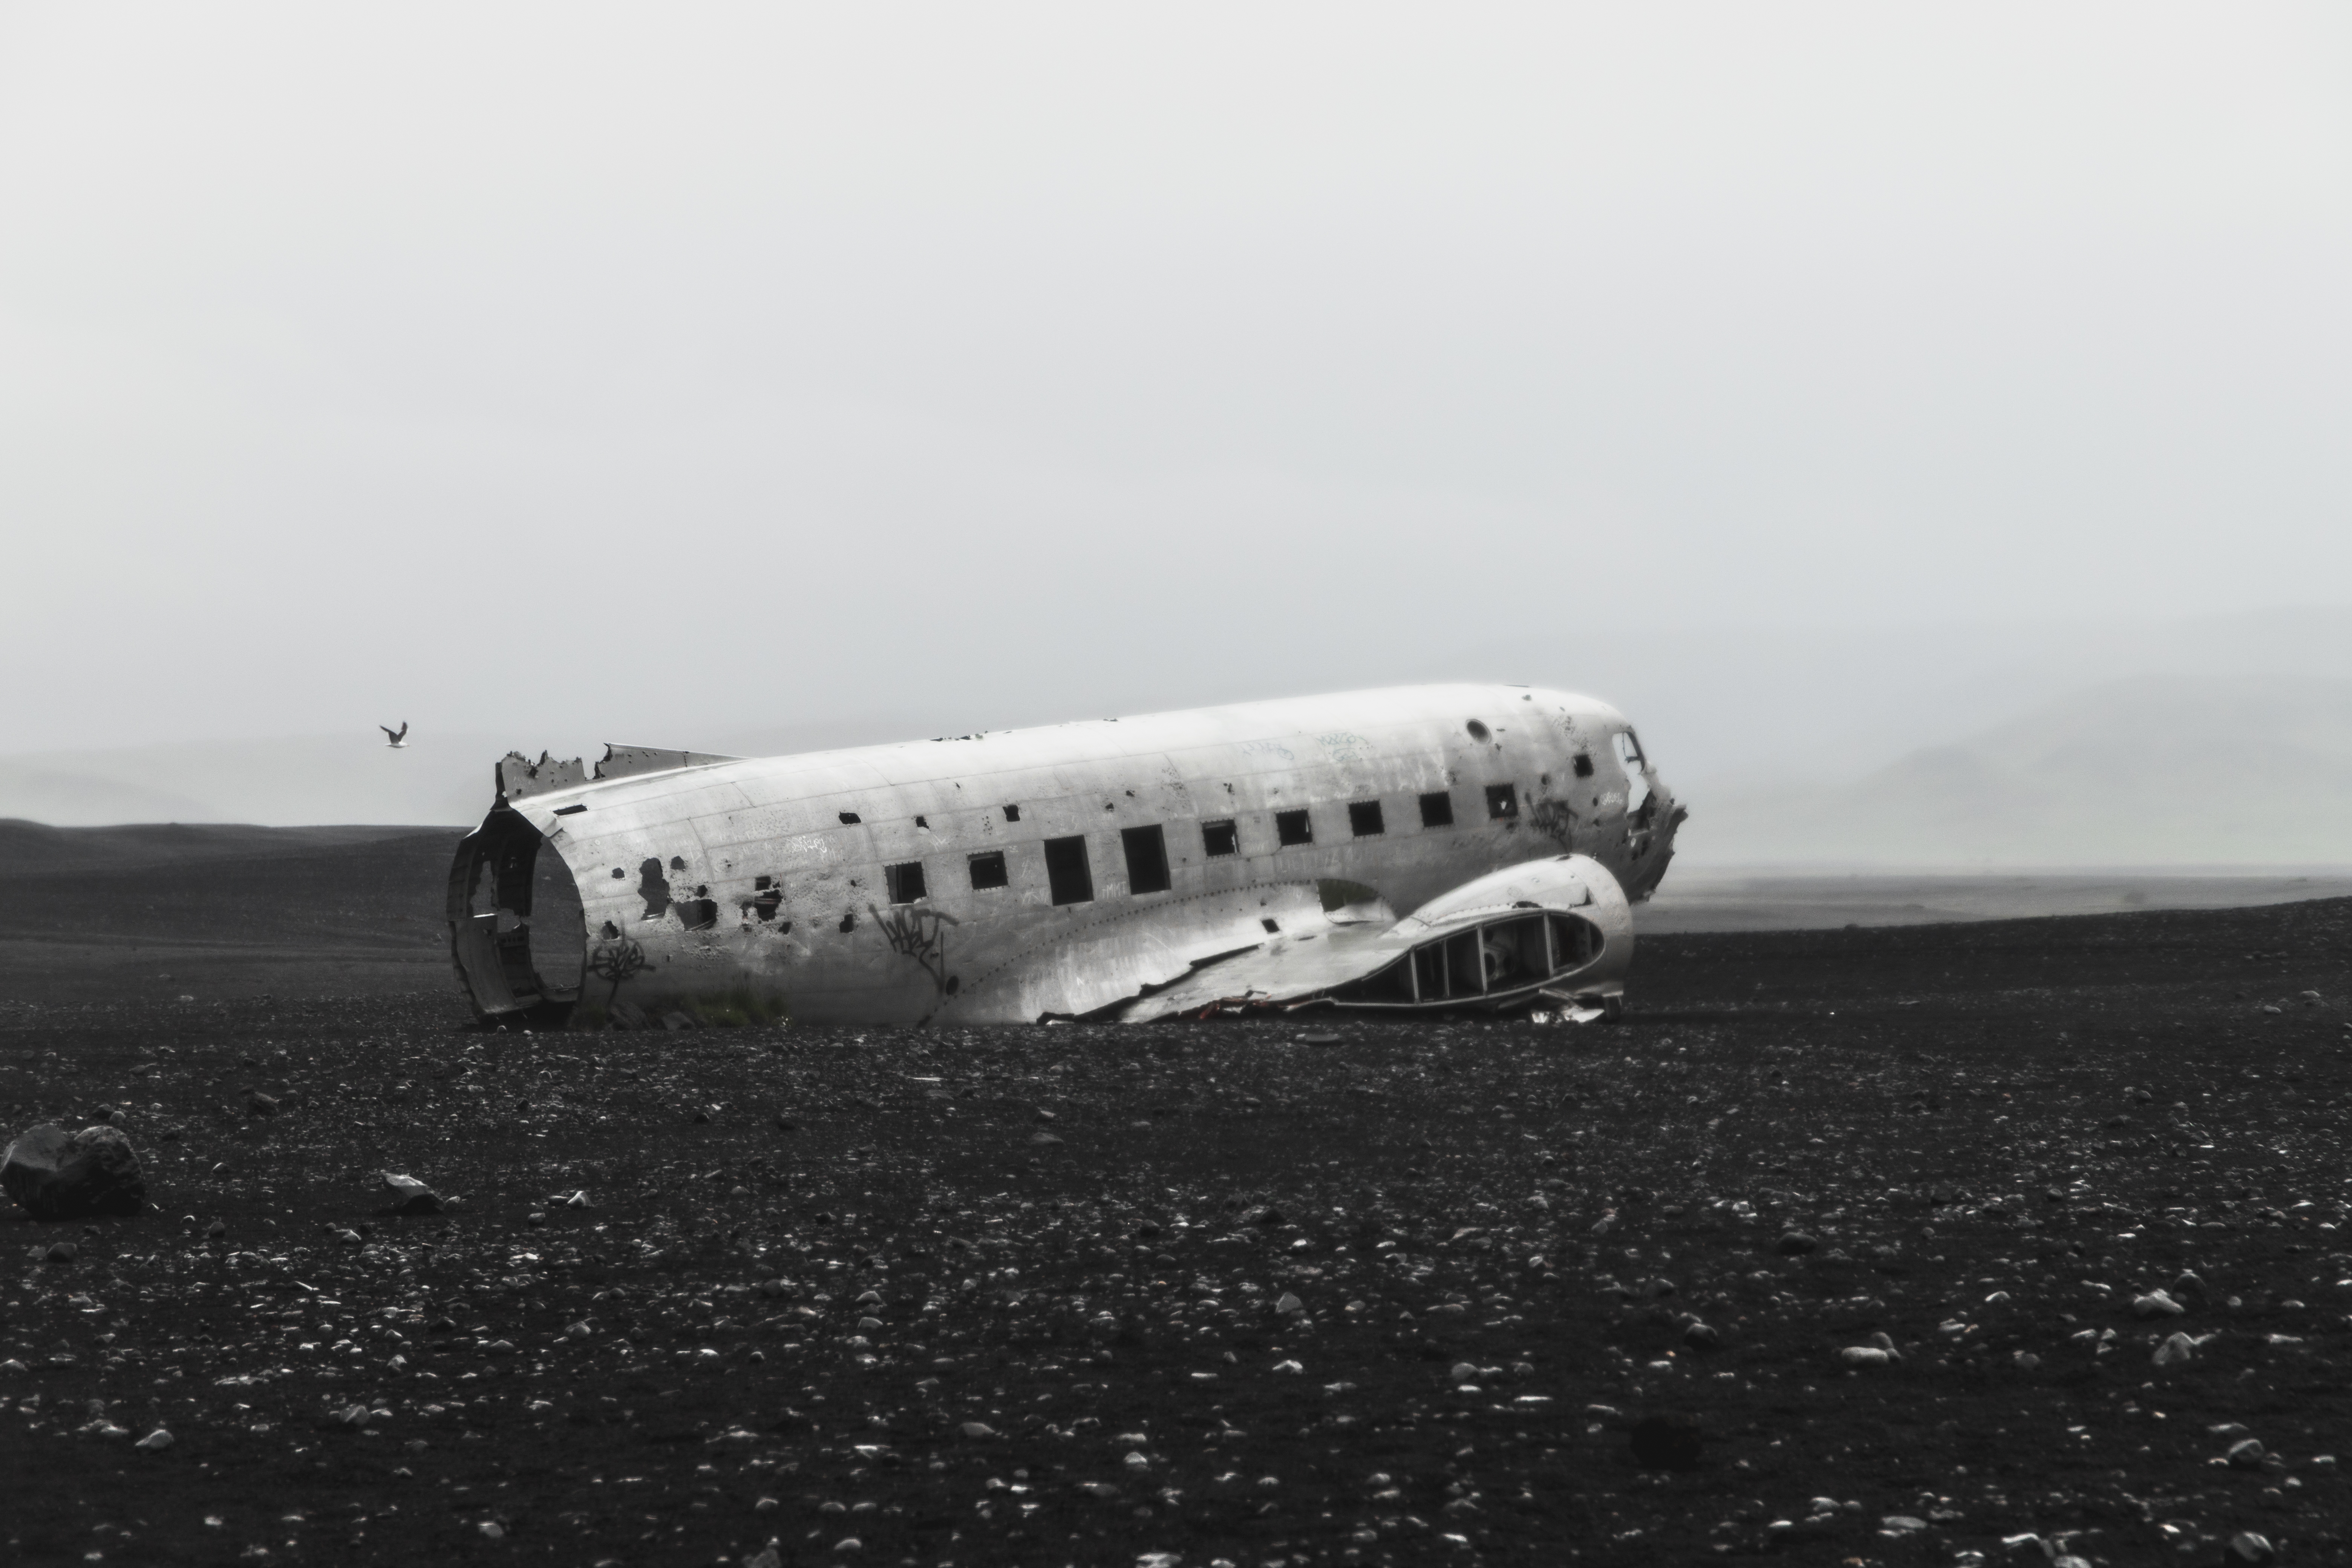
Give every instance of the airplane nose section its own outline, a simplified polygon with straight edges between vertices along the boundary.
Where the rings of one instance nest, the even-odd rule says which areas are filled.
[[[1633,835],[1632,875],[1625,879],[1625,891],[1633,902],[1645,901],[1661,883],[1673,857],[1675,837],[1689,812],[1662,782],[1654,782],[1654,815],[1649,827]]]

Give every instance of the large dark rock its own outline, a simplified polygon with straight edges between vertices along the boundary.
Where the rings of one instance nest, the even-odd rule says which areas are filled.
[[[0,1187],[37,1221],[137,1214],[144,1206],[146,1193],[139,1162],[127,1136],[118,1128],[100,1124],[73,1134],[47,1122],[28,1130],[12,1142],[0,1161]]]

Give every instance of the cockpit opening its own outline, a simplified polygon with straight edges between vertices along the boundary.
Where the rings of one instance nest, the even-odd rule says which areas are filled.
[[[1606,940],[1601,930],[1579,915],[1548,912],[1509,917],[1425,942],[1363,979],[1334,989],[1330,999],[1341,1005],[1424,1007],[1501,1003],[1572,976],[1601,956]]]
[[[582,901],[569,865],[522,815],[502,805],[461,842],[451,869],[447,900],[454,960],[478,1017],[488,1020],[559,1023],[579,998],[585,967],[586,931]]]

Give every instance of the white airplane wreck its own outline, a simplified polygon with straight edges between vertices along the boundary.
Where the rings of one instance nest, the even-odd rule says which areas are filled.
[[[1661,881],[1683,816],[1622,713],[1589,697],[1507,686],[1444,685],[1296,699],[759,760],[614,745],[596,766],[510,754],[497,765],[498,805],[459,847],[447,889],[454,958],[476,1012],[485,1022],[557,1023],[584,1004],[617,1017],[753,994],[807,1022],[948,1025],[1083,1018],[1129,1021],[1315,1005],[1374,1013],[1546,1006],[1585,1018],[1620,1006],[1633,945],[1630,909]]]

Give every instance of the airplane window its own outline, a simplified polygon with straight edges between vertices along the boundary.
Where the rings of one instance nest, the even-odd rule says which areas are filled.
[[[1486,985],[1488,990],[1505,989],[1520,976],[1516,943],[1511,941],[1509,933],[1504,928],[1489,928],[1483,932],[1481,941]]]
[[[885,866],[885,876],[889,903],[897,904],[910,903],[926,896],[926,889],[923,865],[919,861]]]
[[[1380,836],[1384,830],[1382,809],[1380,802],[1376,801],[1351,803],[1349,809],[1351,830],[1355,837]]]
[[[1236,825],[1232,819],[1203,822],[1202,826],[1204,853],[1212,858],[1237,854],[1238,847]]]
[[[1129,877],[1130,893],[1140,894],[1166,891],[1171,886],[1162,828],[1154,825],[1149,826],[1122,829],[1122,839]]]
[[[1481,933],[1486,979],[1489,992],[1543,978],[1551,970],[1543,916],[1532,916],[1487,926]]]
[[[1466,731],[1474,741],[1484,742],[1489,738],[1489,731],[1483,722],[1475,719],[1471,719],[1465,725]]]
[[[1490,820],[1507,820],[1516,818],[1518,810],[1515,785],[1507,784],[1488,786],[1486,793]]]
[[[1305,808],[1276,813],[1276,820],[1279,843],[1284,846],[1293,846],[1312,843],[1313,836],[1309,814]]]
[[[1411,1004],[1415,1002],[1413,960],[1407,954],[1360,981],[1339,987],[1333,993],[1335,999],[1360,1003],[1389,1004]]]
[[[976,890],[1006,887],[1009,881],[1004,853],[1000,850],[973,856],[970,859],[971,886]]]
[[[1451,826],[1454,820],[1450,793],[1441,791],[1423,794],[1419,796],[1422,825],[1425,827]]]
[[[1444,942],[1433,942],[1415,949],[1413,952],[1416,993],[1418,999],[1424,1001],[1442,1000],[1448,996],[1446,951]]]
[[[1473,930],[1444,940],[1449,996],[1468,996],[1481,994],[1484,989],[1480,934]]]
[[[1045,840],[1043,845],[1048,874],[1052,903],[1057,906],[1093,900],[1094,894],[1087,849],[1083,835]]]
[[[1598,954],[1604,942],[1601,932],[1589,921],[1580,917],[1554,914],[1549,917],[1552,931],[1557,971],[1566,971],[1581,967]]]

